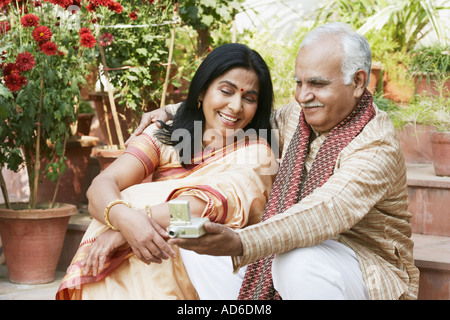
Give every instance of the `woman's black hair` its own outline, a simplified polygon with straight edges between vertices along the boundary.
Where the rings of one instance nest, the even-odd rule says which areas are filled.
[[[194,134],[194,121],[201,121],[204,127],[205,119],[202,108],[198,108],[198,100],[200,95],[205,92],[211,83],[216,79],[230,70],[236,68],[243,68],[249,70],[254,71],[258,78],[259,82],[259,93],[257,110],[253,119],[243,130],[254,129],[258,135],[261,129],[266,129],[264,138],[270,143],[270,117],[273,106],[273,88],[269,69],[264,60],[257,52],[249,48],[245,45],[236,43],[231,43],[220,46],[213,50],[200,65],[191,81],[187,98],[181,105],[174,116],[172,124],[164,124],[162,129],[157,132],[157,138],[164,144],[175,146],[179,145],[180,141],[174,140],[172,134],[178,129],[184,129],[188,132],[184,135],[183,139],[189,139],[191,148],[191,159],[194,154],[194,145],[203,141],[196,141],[193,139],[203,139]],[[178,148],[179,157],[183,160],[182,149]]]

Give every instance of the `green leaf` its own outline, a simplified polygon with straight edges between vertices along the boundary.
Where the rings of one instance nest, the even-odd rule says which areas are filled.
[[[12,99],[14,98],[12,93],[11,92],[7,87],[0,83],[0,96],[4,97],[6,99]]]
[[[221,15],[224,20],[230,20],[232,19],[230,10],[229,9],[229,8],[224,5],[221,5],[216,8],[216,12],[220,15]]]
[[[136,49],[136,52],[142,55],[146,55],[148,54],[148,50],[145,48],[140,48]]]
[[[201,20],[202,23],[209,27],[214,21],[214,20],[213,16],[208,15],[204,15]]]
[[[127,79],[131,81],[137,81],[140,79],[136,76],[132,76],[134,75],[127,74],[125,77]]]
[[[201,3],[204,6],[214,8],[217,6],[217,1],[215,0],[202,0]]]
[[[188,18],[191,20],[199,20],[199,8],[194,6],[191,6],[186,9]]]

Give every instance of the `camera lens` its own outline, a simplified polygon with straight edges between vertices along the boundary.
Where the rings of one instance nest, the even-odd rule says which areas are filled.
[[[178,233],[173,230],[170,230],[169,232],[169,236],[172,237],[176,237],[177,234]]]

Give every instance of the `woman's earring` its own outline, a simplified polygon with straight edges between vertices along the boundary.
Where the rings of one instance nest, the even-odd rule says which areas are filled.
[[[198,101],[198,109],[200,109],[202,104],[202,103],[199,99]]]

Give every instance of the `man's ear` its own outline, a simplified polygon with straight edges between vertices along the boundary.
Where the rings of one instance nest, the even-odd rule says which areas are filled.
[[[361,97],[365,90],[367,85],[368,79],[369,76],[365,70],[359,69],[355,74],[353,79],[354,91],[354,97],[357,98]]]

